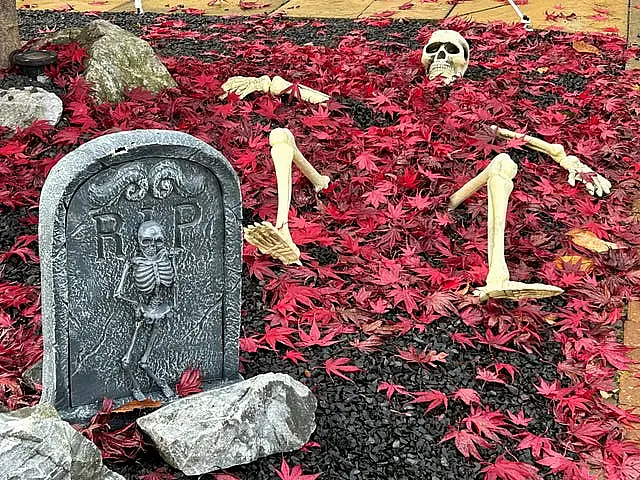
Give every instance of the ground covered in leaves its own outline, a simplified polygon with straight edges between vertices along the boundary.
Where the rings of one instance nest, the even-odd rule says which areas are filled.
[[[275,177],[269,155],[268,132],[275,127],[291,128],[303,153],[333,182],[317,195],[306,179],[295,172],[290,231],[302,251],[302,266],[285,267],[245,245],[242,367],[245,377],[269,371],[286,372],[308,385],[318,398],[317,430],[302,451],[273,456],[204,479],[325,479],[596,479],[596,471],[613,480],[631,480],[640,477],[640,449],[623,440],[622,427],[637,418],[604,399],[615,396],[615,374],[629,364],[617,335],[626,300],[639,290],[640,148],[635,137],[640,130],[638,73],[622,70],[628,53],[619,37],[570,35],[558,32],[525,32],[518,26],[446,23],[470,40],[472,52],[468,75],[448,87],[426,80],[420,67],[420,49],[436,26],[414,22],[285,20],[276,18],[222,19],[201,17],[110,14],[106,18],[143,36],[157,49],[179,86],[155,97],[135,90],[120,104],[95,104],[81,75],[85,53],[76,46],[56,47],[61,61],[48,71],[65,104],[64,120],[55,128],[40,124],[16,134],[0,131],[0,401],[11,410],[37,402],[39,387],[22,374],[41,357],[36,224],[39,192],[47,172],[62,156],[84,142],[105,133],[140,128],[177,129],[203,139],[224,153],[240,176],[246,222],[276,219]],[[507,219],[506,252],[513,280],[554,284],[566,289],[562,296],[540,301],[477,303],[470,290],[482,284],[487,273],[486,192],[480,191],[454,212],[447,211],[448,196],[483,168],[497,152],[507,152],[520,164]],[[131,479],[152,480],[185,478],[161,462],[132,423],[131,415],[102,414],[85,433],[98,444],[111,467]],[[486,128],[493,123],[559,143],[613,183],[612,193],[601,200],[565,183],[567,174],[548,157],[493,138]],[[292,93],[277,99],[266,95],[218,100],[223,82],[232,75],[278,75],[332,95],[327,106],[306,105]],[[93,15],[22,12],[22,34],[27,40],[48,31],[91,21]],[[11,72],[0,76],[0,87],[29,83]],[[622,249],[593,252],[596,238],[617,243]],[[190,376],[181,387],[183,394],[197,389],[197,376]]]

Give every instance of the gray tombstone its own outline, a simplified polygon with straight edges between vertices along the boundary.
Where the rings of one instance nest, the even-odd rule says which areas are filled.
[[[111,134],[92,140],[61,159],[48,176],[41,194],[39,231],[42,278],[42,316],[44,348],[42,401],[53,403],[66,420],[84,421],[98,410],[104,397],[114,399],[118,405],[136,398],[173,398],[173,387],[185,369],[193,366],[202,372],[206,388],[240,379],[238,369],[240,314],[242,229],[240,188],[236,174],[223,155],[199,139],[177,131],[141,130]]]

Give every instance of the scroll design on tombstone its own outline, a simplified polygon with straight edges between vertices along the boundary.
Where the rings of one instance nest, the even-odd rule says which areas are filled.
[[[149,192],[157,199],[167,198],[175,190],[184,197],[191,197],[203,193],[205,189],[204,179],[200,176],[186,177],[179,165],[172,161],[165,160],[153,165],[147,173],[141,164],[125,165],[118,169],[113,177],[101,185],[90,185],[89,190],[89,198],[95,205],[104,205],[116,202],[123,193],[126,199],[133,202],[142,200]]]
[[[131,342],[122,361],[122,366],[132,386],[132,394],[135,399],[141,401],[146,398],[142,391],[132,369],[132,356],[138,340],[141,328],[150,329],[143,353],[138,364],[161,390],[166,398],[174,398],[175,394],[165,379],[160,377],[149,365],[149,358],[153,351],[163,324],[173,319],[176,302],[176,280],[175,251],[170,251],[166,248],[164,231],[158,222],[151,220],[142,223],[138,230],[138,247],[143,256],[136,256],[125,265],[114,298],[130,303],[134,306],[135,328]],[[133,298],[126,295],[126,287],[131,275],[137,295]]]

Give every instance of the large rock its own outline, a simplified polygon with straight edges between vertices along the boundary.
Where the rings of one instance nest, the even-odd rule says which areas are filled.
[[[240,382],[181,399],[137,420],[139,426],[151,437],[160,453],[167,462],[188,475],[198,475],[233,466],[251,462],[261,457],[275,453],[296,450],[305,444],[315,429],[316,400],[308,388],[287,375],[268,373]]]
[[[84,27],[67,29],[46,38],[39,45],[47,41],[54,43],[77,42],[90,54],[86,66],[85,79],[92,84],[94,97],[101,101],[117,102],[122,99],[124,91],[128,89],[141,88],[156,93],[163,89],[177,86],[175,82],[165,67],[156,56],[152,48],[148,43],[123,29],[105,20],[95,20]]]
[[[61,118],[63,110],[63,103],[61,99],[53,93],[49,92],[37,87],[28,87],[26,88],[12,88],[4,90],[0,90],[0,126],[7,127],[14,130],[18,128],[23,129],[28,127],[38,120],[45,120],[53,126],[55,126]]]
[[[46,404],[42,404],[34,407],[25,408],[9,413],[0,413],[0,480],[124,480],[123,477],[109,470],[103,465],[100,452],[94,444],[79,433],[69,424],[61,420],[53,406]]]

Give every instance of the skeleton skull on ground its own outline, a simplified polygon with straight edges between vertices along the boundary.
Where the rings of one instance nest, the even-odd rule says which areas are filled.
[[[444,83],[449,84],[458,77],[462,77],[467,69],[469,61],[469,46],[467,42],[458,32],[451,30],[438,30],[433,33],[423,50],[421,61],[428,75],[430,80],[440,76],[444,78]]]

